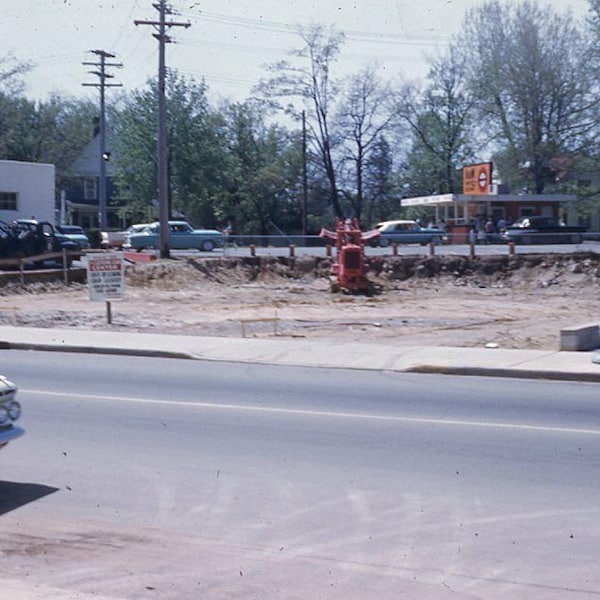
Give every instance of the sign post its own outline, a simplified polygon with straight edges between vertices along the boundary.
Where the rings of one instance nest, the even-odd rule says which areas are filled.
[[[87,278],[90,300],[93,301],[105,301],[107,310],[107,320],[108,324],[112,324],[112,319],[111,300],[120,299],[124,298],[124,263],[122,257],[115,253],[106,253],[108,254],[88,255],[87,274]]]

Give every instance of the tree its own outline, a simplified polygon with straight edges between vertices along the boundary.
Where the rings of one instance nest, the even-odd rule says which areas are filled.
[[[109,128],[114,134],[113,146],[115,159],[113,163],[114,181],[118,190],[118,200],[127,206],[127,210],[131,212],[135,220],[145,221],[154,216],[157,193],[157,165],[156,161],[157,103],[156,87],[149,82],[147,87],[141,90],[135,90],[123,99],[111,109],[108,120]]]
[[[170,213],[177,212],[184,214],[194,223],[208,227],[216,225],[215,201],[227,186],[223,166],[225,154],[225,144],[222,120],[210,107],[206,96],[207,86],[180,77],[173,71],[167,80],[168,106],[167,122],[168,138],[169,201]],[[153,216],[157,196],[156,155],[157,107],[155,82],[149,81],[145,89],[135,91],[124,99],[110,119],[115,138],[115,181],[119,189],[120,198],[134,212],[139,215]]]
[[[362,215],[365,198],[365,177],[370,158],[382,136],[389,128],[396,115],[389,102],[391,94],[390,86],[381,82],[374,69],[370,66],[350,78],[342,101],[338,111],[337,122],[340,131],[339,135],[343,144],[343,160],[352,164],[353,181],[344,192],[353,209],[353,216],[360,220]],[[382,191],[381,186],[378,191]]]
[[[36,103],[18,95],[0,93],[0,158],[21,161],[50,163],[56,165],[56,179],[57,189],[62,189],[69,176],[68,169],[90,139],[92,120],[97,111],[94,105],[89,101],[64,98],[54,95],[49,100]]]
[[[300,140],[292,133],[277,125],[266,126],[262,105],[251,101],[229,104],[224,114],[227,132],[228,163],[231,169],[230,184],[230,204],[227,219],[233,221],[239,233],[258,232],[265,236],[274,228],[299,231],[301,224],[301,209],[299,201],[299,186],[301,166]]]
[[[408,168],[405,173],[411,195],[421,195],[455,193],[460,191],[460,168],[473,159],[472,141],[477,135],[473,114],[477,99],[476,95],[465,86],[466,67],[465,58],[452,47],[446,56],[433,63],[428,75],[428,84],[423,92],[414,86],[407,86],[399,98],[399,112],[402,118],[409,126],[412,133],[412,146],[407,159]]]
[[[367,159],[363,184],[364,184],[366,202],[364,222],[371,224],[385,220],[393,215],[397,209],[399,195],[396,175],[394,171],[394,158],[390,144],[383,134],[375,140]]]
[[[24,84],[21,79],[21,76],[28,72],[32,67],[31,63],[17,61],[15,57],[10,54],[0,58],[0,93],[10,95],[22,95],[24,88]]]
[[[495,158],[504,179],[519,188],[541,193],[556,176],[551,164],[552,159],[579,152],[589,143],[589,135],[595,126],[595,114],[599,99],[597,94],[594,61],[590,60],[590,46],[573,22],[570,14],[560,15],[548,7],[540,7],[536,2],[527,0],[519,3],[491,0],[467,13],[459,46],[470,69],[470,85],[480,100],[480,114],[495,142],[497,153]]]
[[[32,160],[54,164],[56,168],[56,179],[57,189],[62,189],[65,181],[70,176],[69,169],[90,139],[93,133],[92,126],[93,121],[98,111],[96,104],[88,100],[81,100],[53,95],[48,100],[38,103],[36,110],[35,135],[36,139]]]
[[[285,106],[285,111],[295,119],[299,120],[303,109],[306,109],[308,128],[310,132],[309,140],[314,146],[314,152],[325,175],[329,186],[329,197],[334,214],[341,219],[344,215],[338,187],[334,151],[336,140],[332,134],[330,121],[338,89],[338,85],[331,73],[332,67],[338,55],[344,38],[343,34],[332,29],[328,30],[318,24],[306,29],[299,29],[299,35],[304,43],[303,47],[290,53],[296,61],[284,60],[265,67],[273,76],[260,84],[259,91],[279,108],[283,108],[279,100],[286,98],[299,98],[303,104],[301,108],[290,105]]]

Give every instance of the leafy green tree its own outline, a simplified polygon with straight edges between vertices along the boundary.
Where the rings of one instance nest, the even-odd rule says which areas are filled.
[[[57,189],[61,189],[68,178],[72,175],[69,171],[70,167],[90,140],[93,134],[93,121],[98,112],[98,108],[96,104],[88,100],[82,100],[62,97],[55,95],[48,100],[38,103],[36,108],[34,160],[54,164],[56,168],[56,177]]]
[[[228,185],[222,164],[226,163],[224,129],[221,118],[210,108],[206,95],[206,86],[180,77],[173,71],[167,81],[168,107],[167,122],[170,213],[182,213],[196,225],[213,228],[217,223],[216,202]],[[115,138],[115,181],[119,190],[120,199],[137,215],[155,216],[157,192],[156,153],[157,117],[157,95],[155,82],[150,81],[145,89],[135,91],[124,99],[113,115],[111,124]]]
[[[251,101],[229,105],[225,113],[228,143],[229,165],[233,167],[230,192],[229,220],[233,221],[237,232],[242,233],[257,232],[264,236],[275,230],[288,232],[299,231],[301,224],[301,212],[299,185],[302,165],[301,161],[300,142],[297,135],[277,125],[266,125],[264,115],[264,107]]]
[[[36,144],[36,121],[37,117],[34,103],[21,96],[14,96],[10,94],[0,93],[0,158],[7,160],[34,161]]]
[[[96,107],[90,102],[53,96],[48,101],[32,102],[22,96],[0,93],[0,159],[48,163],[56,165],[56,185],[58,190],[62,189],[69,178],[69,167],[81,152],[92,136],[92,120],[97,111]]]
[[[549,7],[542,7],[535,1],[511,2],[490,0],[467,13],[458,48],[463,52],[470,71],[470,85],[481,101],[479,114],[496,146],[495,162],[499,165],[503,180],[512,184],[513,188],[540,193],[557,177],[551,163],[552,159],[578,153],[590,143],[590,134],[596,126],[596,109],[600,100],[597,93],[595,61],[591,60],[590,45],[569,14],[559,14]]]
[[[113,164],[115,185],[118,191],[118,197],[114,199],[125,205],[135,220],[146,221],[156,216],[157,182],[156,148],[157,122],[157,96],[155,87],[149,84],[146,88],[132,92],[111,108],[109,119],[109,129],[114,137],[112,142],[114,158]]]

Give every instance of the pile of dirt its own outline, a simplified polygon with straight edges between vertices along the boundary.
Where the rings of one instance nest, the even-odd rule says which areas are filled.
[[[464,257],[450,256],[426,257],[372,257],[369,276],[379,292],[375,295],[330,293],[331,257],[191,257],[134,264],[127,266],[125,300],[112,303],[112,324],[108,324],[102,303],[90,301],[86,285],[41,282],[24,285],[13,282],[0,285],[0,323],[21,326],[102,329],[207,336],[304,337],[396,345],[487,346],[557,349],[560,327],[597,320],[597,300],[600,283],[600,257],[590,252],[565,255],[532,255]]]
[[[600,255],[582,252],[568,255],[540,255],[484,256],[471,258],[466,256],[414,257],[376,257],[369,261],[370,268],[368,278],[386,289],[393,289],[398,282],[420,285],[430,284],[481,287],[510,287],[514,286],[545,287],[552,285],[600,285]],[[276,284],[287,281],[302,281],[307,282],[329,278],[333,262],[332,258],[308,257],[258,257],[201,259],[195,258],[134,264],[127,268],[127,285],[146,288],[174,289],[206,282],[229,286],[255,282]]]

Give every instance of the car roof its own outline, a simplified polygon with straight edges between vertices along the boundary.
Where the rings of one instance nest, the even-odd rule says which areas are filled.
[[[378,223],[376,227],[380,227],[388,225],[397,224],[416,224],[416,220],[388,220],[390,221],[385,221]]]

